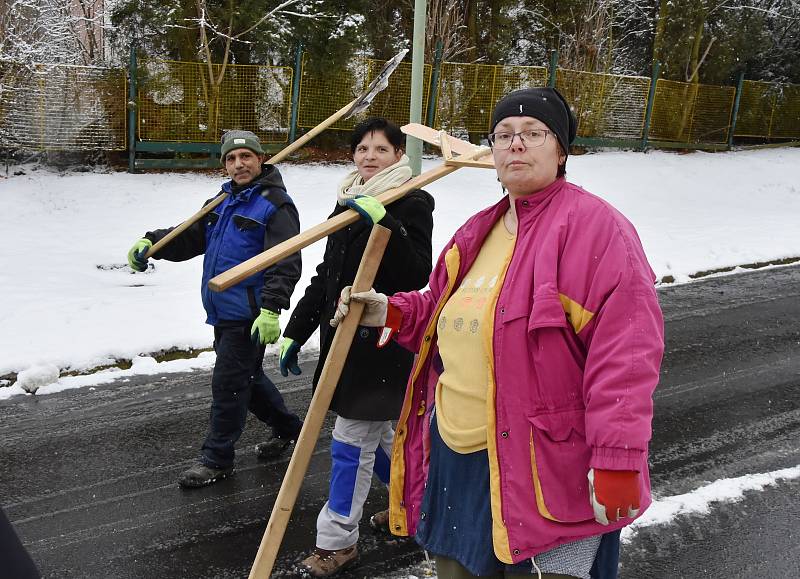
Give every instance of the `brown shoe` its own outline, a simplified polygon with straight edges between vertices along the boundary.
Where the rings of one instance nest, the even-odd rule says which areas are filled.
[[[389,508],[372,515],[369,520],[369,525],[374,531],[384,533],[390,534],[389,521]]]
[[[357,545],[350,546],[352,547],[332,551],[323,549],[317,547],[310,556],[303,560],[300,564],[301,569],[313,577],[330,577],[341,571],[356,561],[358,557]]]

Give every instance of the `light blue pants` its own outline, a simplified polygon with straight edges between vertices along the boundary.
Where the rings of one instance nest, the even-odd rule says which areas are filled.
[[[331,450],[332,462],[329,497],[318,516],[316,546],[328,550],[337,550],[350,547],[359,540],[359,524],[371,485],[373,472],[383,484],[388,485],[391,448],[395,436],[391,421],[369,421],[348,419],[339,416],[336,420],[332,436]]]

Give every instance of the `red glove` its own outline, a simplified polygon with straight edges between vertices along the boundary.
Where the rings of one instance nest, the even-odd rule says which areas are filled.
[[[590,487],[590,498],[595,515],[595,520],[604,525],[614,522],[620,518],[637,516],[639,512],[639,495],[640,491],[639,472],[635,471],[622,471],[598,469],[590,469],[588,476]]]

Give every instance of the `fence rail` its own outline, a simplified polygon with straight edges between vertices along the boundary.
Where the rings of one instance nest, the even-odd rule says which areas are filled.
[[[125,108],[134,107],[133,124],[137,141],[216,143],[225,129],[244,128],[255,131],[265,143],[286,143],[298,128],[312,128],[359,94],[381,68],[383,61],[357,57],[341,70],[331,71],[303,56],[295,66],[227,65],[221,83],[214,82],[222,67],[201,63],[144,59],[130,69],[49,65],[27,66],[0,60],[0,148],[51,150],[124,150],[130,147]],[[637,141],[689,146],[730,144],[732,137],[800,140],[800,86],[746,80],[737,87],[687,83],[644,77],[592,73],[558,68],[438,62],[424,67],[423,109],[434,126],[459,135],[484,135],[489,129],[493,104],[508,91],[527,86],[556,86],[571,103],[578,119],[578,135],[586,141],[629,143]],[[409,118],[411,65],[403,62],[390,79],[389,87],[375,99],[368,114],[381,114],[403,125]],[[348,131],[358,119],[339,121],[331,129]],[[127,78],[134,79],[135,103],[126,98]]]

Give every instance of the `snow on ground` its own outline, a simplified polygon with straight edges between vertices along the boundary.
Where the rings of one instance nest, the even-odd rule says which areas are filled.
[[[0,376],[27,370],[44,377],[48,364],[76,372],[131,358],[136,362],[130,370],[111,370],[93,376],[63,377],[54,385],[39,383],[37,395],[99,383],[138,373],[157,373],[212,365],[213,353],[196,360],[157,363],[146,355],[173,348],[210,348],[213,339],[199,299],[201,258],[181,263],[153,261],[155,268],[144,274],[132,274],[125,265],[128,248],[148,230],[176,224],[195,212],[205,199],[215,196],[223,177],[185,173],[63,173],[25,168],[25,174],[0,179],[2,251],[0,255],[0,328]],[[657,277],[672,276],[679,282],[698,271],[800,255],[800,231],[795,222],[800,210],[800,149],[788,148],[711,154],[606,152],[570,158],[568,179],[611,202],[635,224]],[[462,169],[426,187],[436,197],[434,255],[468,216],[500,199],[501,192],[493,170]],[[349,168],[343,165],[287,164],[280,167],[290,193],[299,207],[303,230],[325,219],[334,206],[336,185]],[[324,241],[303,250],[304,272],[293,297],[293,305],[300,297],[324,251]],[[24,392],[20,384],[0,389],[0,399]],[[302,353],[311,356],[319,346],[314,336]],[[439,163],[428,158],[424,170]],[[275,356],[277,348],[270,346],[266,356]],[[284,326],[289,312],[281,313]]]

